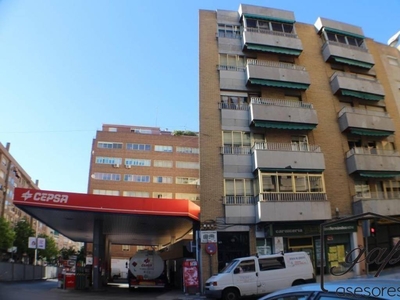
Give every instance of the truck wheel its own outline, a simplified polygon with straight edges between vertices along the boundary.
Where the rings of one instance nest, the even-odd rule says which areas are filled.
[[[295,280],[292,285],[293,286],[295,286],[305,284],[305,281],[303,280]]]
[[[225,300],[238,300],[240,296],[239,297],[239,292],[234,288],[228,288],[223,292],[223,296],[222,299]]]

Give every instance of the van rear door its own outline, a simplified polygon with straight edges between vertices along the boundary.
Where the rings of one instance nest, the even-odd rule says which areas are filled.
[[[255,264],[255,259],[243,259],[237,266],[234,271],[233,278],[233,284],[239,288],[241,292],[241,296],[252,295],[257,294],[257,289],[258,279]]]

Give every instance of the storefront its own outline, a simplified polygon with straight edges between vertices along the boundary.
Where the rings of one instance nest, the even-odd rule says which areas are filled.
[[[274,223],[264,227],[265,233],[265,237],[261,238],[258,235],[257,242],[257,249],[260,255],[265,254],[276,253],[282,251],[286,252],[301,251],[307,252],[310,256],[317,274],[321,274],[321,252],[320,225],[315,223],[294,223],[288,224]],[[325,274],[333,267],[339,268],[336,271],[342,271],[349,268],[345,260],[347,254],[352,250],[352,234],[357,231],[357,222],[347,222],[342,224],[332,226],[328,226],[325,230],[325,256],[323,269]]]

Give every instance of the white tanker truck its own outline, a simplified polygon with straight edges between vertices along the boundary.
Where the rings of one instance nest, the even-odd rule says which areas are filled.
[[[154,251],[144,250],[142,251],[138,251],[134,256],[130,258],[128,268],[128,279],[129,289],[132,290],[140,288],[165,288],[167,280],[167,277],[165,273],[165,267],[163,259]]]

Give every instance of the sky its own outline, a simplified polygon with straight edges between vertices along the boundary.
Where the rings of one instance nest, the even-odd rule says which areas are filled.
[[[198,106],[198,57],[198,21],[199,10],[238,10],[240,3],[262,6],[293,11],[298,22],[314,24],[319,16],[363,27],[364,35],[385,44],[391,36],[400,30],[400,0],[338,0],[334,1],[294,0],[237,1],[233,0],[40,0],[0,0],[0,142],[4,145],[11,143],[10,153],[31,177],[33,181],[38,180],[40,189],[81,193],[87,193],[92,140],[104,124],[114,124],[158,127],[171,130],[199,131]]]

